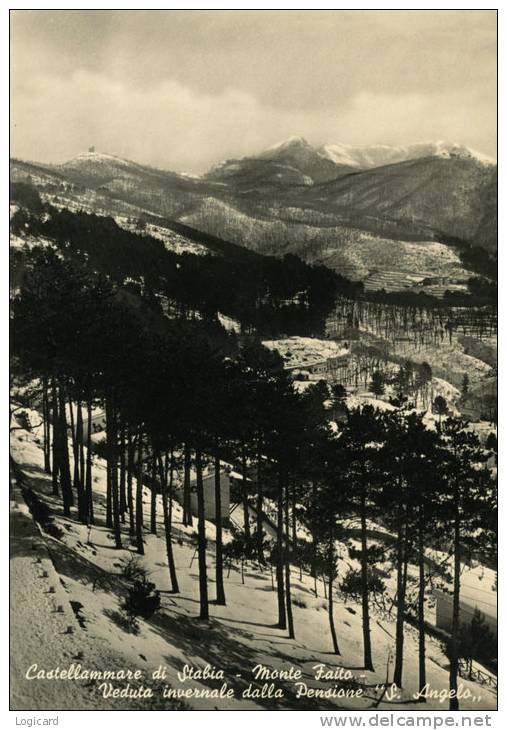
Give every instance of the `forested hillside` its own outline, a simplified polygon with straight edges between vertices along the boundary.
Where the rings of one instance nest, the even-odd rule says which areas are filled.
[[[12,185],[11,200],[16,207],[11,220],[11,231],[19,237],[20,244],[13,261],[17,277],[22,277],[26,255],[23,248],[23,239],[48,241],[68,258],[104,275],[117,286],[126,286],[167,311],[216,319],[219,312],[237,319],[243,326],[265,334],[288,332],[316,334],[323,331],[326,317],[332,311],[338,289],[354,291],[354,286],[325,267],[306,264],[295,256],[287,255],[282,259],[262,256],[181,225],[175,225],[177,232],[205,247],[209,255],[201,256],[171,251],[160,239],[120,227],[112,218],[61,209],[42,203],[36,191],[21,183]]]

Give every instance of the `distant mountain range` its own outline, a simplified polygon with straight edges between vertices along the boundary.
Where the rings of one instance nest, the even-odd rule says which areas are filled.
[[[335,145],[327,145],[321,148],[322,152],[337,164],[350,166],[359,169],[365,169],[417,159],[424,157],[440,157],[446,159],[454,158],[473,159],[486,165],[491,165],[495,164],[494,160],[482,154],[464,146],[456,143],[451,144],[440,141],[421,143],[405,146],[372,145],[368,146],[353,146],[341,144]]]
[[[11,160],[11,176],[17,180],[29,178],[49,198],[67,199],[75,207],[84,204],[113,210],[130,205],[160,215],[258,251],[278,255],[293,252],[310,261],[321,261],[352,278],[383,283],[378,271],[415,275],[424,279],[446,278],[456,285],[470,275],[448,245],[479,246],[493,255],[497,247],[497,169],[494,161],[461,145],[440,142],[391,147],[381,145],[360,147],[339,144],[314,147],[302,138],[293,137],[254,156],[224,161],[199,177],[161,170],[103,153],[86,152],[63,164],[50,165]],[[400,288],[413,285],[402,275]]]

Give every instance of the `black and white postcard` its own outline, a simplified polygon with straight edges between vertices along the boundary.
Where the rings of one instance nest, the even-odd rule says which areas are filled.
[[[316,711],[325,719],[352,711],[394,718],[399,713],[497,711],[497,10],[10,10],[10,707],[18,719],[67,710]]]

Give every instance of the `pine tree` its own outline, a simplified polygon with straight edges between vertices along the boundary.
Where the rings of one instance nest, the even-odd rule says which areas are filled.
[[[378,397],[382,395],[385,391],[384,380],[382,373],[378,371],[374,371],[369,387],[371,392]]]
[[[364,665],[365,669],[372,671],[373,667],[370,626],[369,589],[368,577],[369,571],[367,533],[367,519],[372,517],[372,513],[375,503],[375,491],[377,484],[381,479],[378,462],[379,447],[383,438],[383,425],[380,414],[370,406],[350,410],[343,436],[343,447],[346,453],[346,479],[351,491],[351,497],[359,514],[361,530],[361,549],[360,553],[361,571],[361,588]]]
[[[442,426],[442,417],[448,413],[448,406],[447,402],[443,396],[436,396],[433,403],[433,411],[439,416],[438,427],[440,430]]]
[[[443,433],[447,456],[442,465],[448,483],[447,503],[452,529],[452,545],[454,574],[453,583],[453,604],[450,649],[450,659],[449,682],[450,697],[449,710],[459,710],[459,701],[457,696],[459,663],[460,609],[461,571],[462,566],[464,543],[467,536],[476,534],[487,526],[485,515],[493,510],[496,500],[495,485],[489,471],[484,467],[485,455],[477,436],[467,428],[467,423],[461,419],[448,417]]]

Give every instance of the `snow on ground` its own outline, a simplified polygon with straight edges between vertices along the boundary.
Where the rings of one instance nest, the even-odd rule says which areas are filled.
[[[211,253],[209,249],[203,245],[195,242],[180,234],[162,225],[157,225],[147,222],[142,230],[139,230],[138,221],[130,217],[124,216],[115,216],[116,223],[122,228],[138,235],[148,235],[163,242],[167,250],[172,251],[177,254],[189,253],[195,255],[208,255]]]
[[[72,167],[77,164],[90,162],[95,164],[96,163],[103,165],[109,170],[114,171],[119,167],[124,167],[128,169],[140,167],[136,163],[110,154],[91,151],[79,153],[76,157],[63,164],[63,167]]]
[[[434,395],[441,395],[447,401],[448,405],[452,405],[458,400],[461,395],[460,390],[442,378],[434,377],[432,380],[432,384]]]
[[[360,407],[365,405],[369,405],[379,410],[388,411],[393,411],[397,409],[386,401],[376,397],[373,394],[366,391],[359,391],[359,392],[351,394],[347,397],[347,405],[349,409]]]
[[[491,374],[492,366],[478,358],[465,353],[465,348],[458,338],[454,337],[451,343],[446,338],[438,343],[422,344],[404,340],[391,341],[385,340],[389,350],[390,360],[400,362],[408,359],[418,363],[429,362],[435,376],[445,380],[456,387],[461,387],[462,380],[465,372],[468,376],[471,384],[478,382]],[[361,339],[373,335],[378,340],[374,332],[363,328],[361,332]]]
[[[232,331],[238,334],[242,333],[241,332],[241,324],[236,320],[223,314],[218,313],[218,319],[223,328],[228,331]]]
[[[330,144],[321,148],[321,152],[338,164],[344,164],[361,169],[366,169],[429,156],[441,157],[445,158],[458,157],[466,159],[473,159],[485,165],[494,165],[495,161],[491,158],[470,148],[464,146],[456,142],[437,141],[420,142],[407,146],[394,146],[382,145],[356,146],[344,144]]]
[[[53,241],[47,238],[30,236],[14,234],[11,231],[9,238],[9,243],[12,248],[22,249],[26,246],[29,250],[36,246],[50,247],[56,250],[56,247]]]
[[[111,531],[105,527],[105,465],[94,456],[94,495],[97,524],[90,529],[62,515],[59,500],[51,495],[51,479],[43,473],[39,432],[13,431],[12,455],[24,472],[28,484],[48,502],[63,533],[61,541],[44,533],[43,537],[64,587],[67,600],[81,604],[78,614],[82,624],[69,636],[54,628],[55,615],[44,614],[44,590],[45,580],[30,574],[34,564],[30,550],[13,554],[15,603],[12,619],[13,640],[21,655],[15,669],[18,676],[29,656],[21,646],[28,641],[43,666],[66,665],[83,650],[82,666],[140,668],[149,674],[163,664],[168,676],[159,686],[171,685],[175,689],[220,687],[225,680],[236,696],[228,699],[187,698],[191,709],[373,709],[379,694],[375,684],[384,681],[387,655],[394,649],[394,619],[373,609],[372,621],[375,673],[362,670],[361,606],[336,594],[335,617],[341,657],[331,654],[326,602],[321,581],[315,597],[313,578],[292,569],[292,584],[296,640],[288,639],[286,632],[276,628],[277,604],[270,571],[248,563],[243,586],[238,565],[233,565],[225,583],[227,606],[210,605],[211,621],[205,624],[198,619],[199,601],[195,530],[181,525],[181,507],[174,502],[174,552],[181,594],[170,594],[160,503],[158,507],[157,536],[145,532],[145,555],[141,560],[162,594],[162,609],[149,620],[140,619],[140,633],[136,636],[122,628],[118,610],[128,588],[121,574],[121,559],[136,551],[129,539],[127,525],[123,530],[124,550],[115,549]],[[53,690],[43,701],[36,681],[28,687],[15,678],[15,692],[19,705],[37,710],[41,701],[50,706],[58,692],[62,703],[85,707],[89,691],[99,707],[109,707],[110,700],[100,698],[96,687],[75,683],[69,688],[61,682],[51,682]],[[412,696],[417,688],[417,641],[415,629],[407,625],[405,644],[405,685],[399,698],[382,701],[377,709],[392,710],[422,709]],[[253,680],[252,668],[261,663],[273,670],[294,667],[302,671],[302,682],[308,690],[306,696],[297,697],[298,684],[286,679],[273,680],[275,687],[283,689],[283,697],[241,697],[250,685],[260,688],[264,682]],[[314,678],[317,663],[337,671],[349,670],[362,696],[334,698],[310,696],[312,689],[331,689],[342,682]],[[444,690],[448,687],[448,664],[439,642],[428,636],[427,679],[433,689]],[[495,709],[497,695],[482,685],[466,680],[459,681],[478,700],[463,699],[461,709]],[[179,681],[178,674],[185,664],[203,668],[208,664],[224,671],[225,679]],[[214,598],[214,526],[207,523],[209,596]],[[447,704],[431,698],[424,709],[446,709]],[[149,494],[144,490],[145,522],[149,514]],[[340,575],[351,562],[344,549]],[[22,601],[26,584],[30,585],[30,601]],[[65,644],[75,637],[76,647]],[[40,624],[33,618],[39,612]]]
[[[266,340],[261,343],[269,349],[278,351],[285,361],[285,367],[304,367],[310,365],[315,362],[331,358],[344,356],[348,354],[349,350],[345,347],[332,340],[325,340],[309,337],[294,336],[275,340]]]
[[[16,489],[11,500],[10,582],[11,662],[11,702],[14,709],[93,709],[93,699],[88,688],[65,683],[56,692],[52,681],[34,682],[24,678],[27,669],[34,663],[44,666],[52,665],[56,666],[77,656],[83,651],[77,622],[66,595],[36,526],[31,517],[18,489]],[[64,611],[58,612],[59,607]]]
[[[102,671],[106,669],[118,672],[125,668],[123,654],[112,651],[108,643],[101,644],[80,626],[81,614],[76,612],[79,604],[69,602],[76,599],[76,595],[70,595],[64,571],[57,572],[53,561],[55,544],[59,548],[58,543],[42,533],[32,518],[25,503],[19,486],[14,486],[11,492],[10,513],[10,639],[11,643],[10,668],[10,695],[11,709],[19,710],[136,709],[149,709],[145,700],[118,698],[102,699],[93,683],[84,681],[57,681],[50,679],[30,679],[26,673],[41,670],[68,669],[73,663],[89,670]],[[130,669],[143,668],[139,659],[130,663]],[[163,703],[158,702],[158,709],[164,709]],[[132,686],[139,686],[139,682],[132,682]],[[170,703],[166,702],[166,708],[171,709]]]
[[[128,214],[113,214],[111,210],[111,201],[102,197],[95,191],[88,191],[86,195],[81,195],[77,197],[71,193],[41,193],[41,199],[59,210],[66,209],[74,213],[83,212],[104,217],[113,217],[118,226],[138,235],[148,235],[163,242],[167,249],[177,254],[189,253],[195,255],[211,255],[210,250],[205,246],[189,239],[183,235],[176,232],[164,226],[147,222],[142,230],[138,227],[138,222],[147,211],[139,207],[119,202],[120,207],[125,208]],[[13,210],[15,206],[11,206],[11,219],[14,214]],[[157,217],[153,214],[149,213],[150,217]]]
[[[465,372],[474,384],[490,374],[491,366],[479,359],[463,353],[463,346],[455,339],[453,343],[443,342],[438,345],[417,346],[405,343],[392,345],[392,358],[386,367],[393,372],[398,369],[400,362],[409,359],[420,363],[426,361],[430,363],[434,373],[431,386],[431,401],[438,395],[442,395],[452,410],[457,410],[456,404],[461,394],[459,389]],[[326,360],[350,354],[350,350],[341,343],[333,340],[294,336],[294,337],[263,341],[263,345],[269,349],[278,351],[283,358],[286,368],[294,369],[299,367],[303,370]],[[350,394],[347,402],[350,408],[367,402],[381,409],[392,408],[386,401],[388,392],[385,399],[376,399],[365,389]],[[305,390],[312,382],[295,380],[294,387],[301,392]],[[313,378],[321,377],[325,379],[329,376],[323,371],[314,374]]]

